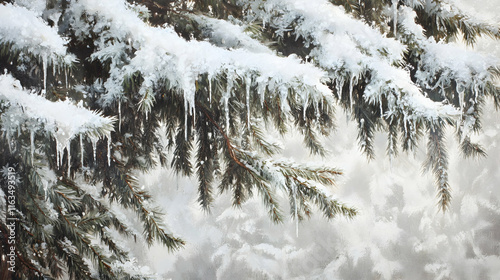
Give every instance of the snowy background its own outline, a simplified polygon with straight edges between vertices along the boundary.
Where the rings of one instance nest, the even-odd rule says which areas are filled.
[[[342,169],[344,174],[339,181],[335,193],[341,200],[361,211],[353,221],[340,218],[328,221],[317,213],[312,219],[299,224],[297,238],[295,224],[291,219],[281,226],[273,224],[264,211],[260,199],[255,198],[246,203],[241,210],[232,208],[230,198],[223,194],[218,197],[210,214],[203,213],[196,201],[197,191],[195,179],[173,175],[172,170],[154,170],[142,177],[142,182],[156,197],[156,202],[166,211],[165,221],[174,234],[186,240],[187,245],[178,252],[168,252],[164,247],[136,248],[136,259],[166,279],[411,279],[500,279],[500,134],[500,114],[488,105],[485,109],[483,124],[484,133],[474,138],[483,144],[488,154],[486,158],[464,160],[450,131],[447,138],[450,148],[449,176],[453,199],[449,211],[444,214],[438,211],[435,187],[432,175],[423,173],[421,167],[425,154],[425,143],[420,143],[420,149],[414,154],[401,154],[391,162],[385,154],[385,135],[377,135],[376,159],[370,162],[360,152],[357,143],[355,125],[346,120],[345,112],[338,110],[336,133],[324,141],[331,152],[327,159],[311,158],[301,147],[300,137],[289,136],[283,156],[300,161],[320,161]],[[460,0],[461,7],[483,18],[500,23],[500,0],[480,1]],[[480,40],[477,47],[479,51],[493,53],[500,58],[499,41]]]

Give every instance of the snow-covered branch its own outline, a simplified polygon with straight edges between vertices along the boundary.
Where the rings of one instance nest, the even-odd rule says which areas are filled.
[[[105,85],[108,92],[103,104],[108,104],[121,95],[122,89],[123,77],[139,71],[144,79],[139,92],[144,98],[153,98],[147,97],[153,86],[163,80],[168,81],[171,88],[183,94],[186,102],[186,111],[189,112],[194,109],[194,101],[196,89],[196,82],[202,74],[207,74],[210,81],[218,75],[227,75],[228,84],[223,95],[224,100],[230,98],[234,86],[233,81],[240,79],[258,88],[258,93],[262,95],[266,89],[272,94],[286,100],[290,88],[301,95],[304,103],[310,100],[331,100],[330,91],[326,85],[321,82],[327,77],[325,72],[311,64],[305,63],[295,56],[282,57],[266,52],[257,53],[243,49],[229,50],[217,47],[207,42],[191,40],[187,41],[176,34],[173,29],[167,26],[160,28],[151,26],[145,23],[130,9],[120,0],[105,1],[85,0],[72,5],[75,15],[92,15],[99,19],[93,30],[97,33],[103,31],[99,51],[93,55],[102,61],[109,59],[107,55],[110,51],[114,53],[120,49],[132,48],[134,52],[133,57],[123,65],[112,61],[111,77]],[[113,38],[112,43],[108,43],[108,38]],[[282,109],[287,109],[285,101]]]
[[[41,128],[40,123],[43,123],[43,130],[56,139],[58,152],[58,160],[62,158],[63,149],[69,148],[70,141],[78,135],[84,135],[89,136],[94,143],[100,137],[107,136],[109,141],[110,133],[114,130],[113,125],[115,121],[115,117],[104,117],[100,113],[91,111],[80,106],[76,106],[69,101],[65,101],[51,102],[43,97],[30,92],[22,88],[20,82],[8,74],[0,75],[0,99],[10,105],[8,109],[1,115],[2,129],[6,132],[8,137],[12,136],[17,131],[22,127],[26,127],[30,130],[32,143],[34,139],[34,133]]]
[[[74,56],[67,54],[66,46],[67,41],[59,36],[56,28],[50,26],[40,17],[34,12],[23,7],[15,6],[11,4],[0,5],[0,37],[0,44],[11,44],[11,47],[20,51],[24,51],[41,59],[45,63],[58,65],[59,64],[69,64],[73,62]]]
[[[296,37],[304,38],[306,46],[312,45],[310,55],[319,66],[329,72],[337,87],[337,92],[341,92],[344,85],[349,85],[351,108],[353,101],[353,87],[369,73],[370,77],[363,97],[367,102],[382,105],[382,99],[386,97],[389,101],[387,111],[389,116],[396,112],[405,114],[405,119],[426,119],[433,122],[438,118],[448,118],[453,117],[457,114],[452,107],[433,102],[424,97],[418,86],[413,83],[408,72],[394,65],[402,60],[406,47],[398,41],[386,37],[376,30],[359,20],[354,19],[341,8],[325,0],[301,1],[293,1],[274,0],[270,1],[255,1],[249,4],[255,17],[273,26],[277,34],[282,36],[284,32],[293,32]]]

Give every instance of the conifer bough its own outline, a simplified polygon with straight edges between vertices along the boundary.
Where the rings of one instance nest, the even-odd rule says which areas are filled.
[[[460,36],[470,45],[481,35],[500,38],[498,27],[468,16],[448,1],[268,0],[242,1],[106,0],[40,0],[31,1],[0,1],[0,67],[6,71],[0,78],[1,149],[0,166],[15,166],[20,186],[17,191],[17,277],[89,279],[145,279],[155,277],[136,264],[122,241],[127,237],[151,244],[158,241],[174,251],[185,244],[162,223],[161,209],[155,207],[150,194],[139,187],[136,174],[158,166],[169,166],[182,175],[197,177],[198,183],[198,201],[204,210],[209,211],[216,192],[231,192],[234,207],[239,207],[254,194],[261,197],[271,219],[278,223],[284,220],[279,194],[288,195],[292,219],[302,220],[317,210],[330,219],[338,216],[353,217],[358,211],[338,201],[330,191],[341,171],[331,167],[295,163],[279,157],[281,145],[267,135],[274,130],[282,135],[291,130],[300,131],[311,154],[328,156],[322,142],[334,128],[334,109],[342,108],[357,124],[360,149],[373,159],[373,138],[376,131],[387,132],[389,156],[396,155],[399,149],[411,152],[423,136],[428,136],[426,168],[436,175],[439,208],[445,211],[450,204],[451,194],[447,170],[446,127],[454,127],[464,156],[485,155],[480,145],[471,141],[471,134],[480,132],[481,106],[492,101],[500,108],[499,87],[494,83],[500,72],[496,60],[455,46],[452,42]],[[135,212],[143,228],[140,233],[127,218],[128,212]],[[4,171],[0,196],[5,197],[7,175]],[[6,232],[5,218],[0,220],[1,232]]]

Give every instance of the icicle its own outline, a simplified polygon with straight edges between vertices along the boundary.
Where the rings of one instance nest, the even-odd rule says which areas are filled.
[[[226,131],[229,131],[229,114],[228,101],[228,97],[226,97],[228,96],[224,97],[224,107],[225,111],[226,125]]]
[[[47,87],[47,57],[45,56],[42,57],[43,73],[43,88],[42,95],[45,96]]]
[[[337,96],[339,100],[341,99],[342,89],[344,83],[343,79],[341,79],[337,78],[336,81],[336,88]]]
[[[65,77],[65,85],[67,89],[68,87],[68,78],[67,67],[64,67]]]
[[[79,136],[80,147],[81,153],[80,159],[81,163],[81,167],[85,166],[84,165],[84,149],[82,135],[81,133]]]
[[[457,83],[456,88],[457,93],[458,91],[459,103],[460,107],[460,111],[463,111],[464,94],[465,91],[462,84]]]
[[[68,161],[70,156],[69,154],[69,150],[70,142],[69,138],[65,138],[67,137],[66,133],[61,131],[61,132],[56,134],[54,138],[55,138],[56,144],[56,155],[57,167],[60,168],[63,164],[63,160],[64,150],[67,149],[68,151]],[[69,161],[68,163],[68,168],[69,166]]]
[[[265,96],[265,84],[263,83],[259,84],[258,85],[258,93],[260,97],[261,106],[263,107],[264,106]]]
[[[118,105],[119,121],[119,130],[121,133],[122,114],[121,116],[121,102],[122,101],[118,100]]]
[[[353,94],[353,88],[354,76],[355,75],[351,76],[349,86],[350,103],[350,110],[352,114],[353,111],[353,97],[352,92]]]
[[[227,79],[228,79],[227,84],[226,92],[224,96],[224,105],[226,121],[226,131],[229,131],[229,103],[228,105],[229,97],[230,97],[233,84],[233,82],[232,77],[228,76]]]
[[[314,106],[315,112],[316,121],[319,121],[320,117],[320,111],[321,107],[320,106],[321,104],[317,102],[314,102]]]
[[[443,98],[446,99],[446,96],[443,83],[443,79],[441,77],[440,82],[440,92]]]
[[[398,0],[392,0],[392,2],[393,8],[392,6],[393,12],[393,21],[394,37],[398,36],[397,35],[397,31],[398,15]]]
[[[195,106],[191,106],[191,111],[193,118],[193,125],[196,124],[196,111]]]
[[[304,99],[303,110],[303,118],[305,121],[306,117],[306,113],[308,102],[308,97],[310,96],[306,95]]]
[[[247,116],[247,124],[250,129],[250,93],[251,79],[252,78],[248,77],[246,79],[246,98]]]
[[[96,138],[91,138],[91,141],[93,149],[93,157],[94,163],[97,163],[96,155],[97,143],[98,139]]]
[[[9,151],[12,155],[11,137],[9,130],[6,131],[6,136],[9,149]]]
[[[296,234],[297,239],[299,236],[298,224],[299,222],[298,217],[298,213],[297,196],[297,187],[294,183],[292,186],[292,190],[294,201],[294,214],[295,218]]]
[[[479,93],[479,89],[477,84],[474,84],[473,88],[474,90],[473,89],[474,95],[474,102],[477,103],[477,98]]]
[[[66,148],[67,152],[67,162],[68,168],[67,173],[67,177],[70,177],[71,160],[70,149],[70,144],[68,144]]]
[[[187,101],[185,96],[184,100],[185,114],[184,119],[185,117],[184,124],[184,133],[185,139],[187,142],[187,135],[188,125],[187,121],[188,117],[188,106]]]
[[[208,77],[209,91],[209,102],[211,108],[212,93],[212,82],[210,78],[211,77]]]
[[[60,163],[60,151],[59,146],[60,146],[59,142],[56,136],[55,140],[56,144],[56,164],[59,169]]]
[[[30,132],[30,140],[31,156],[31,165],[33,165],[34,161],[34,148],[35,150],[34,143],[34,136],[35,136],[34,132],[35,132],[33,128]]]
[[[382,98],[380,97],[379,96],[378,100],[380,108],[380,117],[383,118],[383,109]]]
[[[111,158],[111,134],[108,134],[107,137],[107,158],[108,166],[110,166]]]

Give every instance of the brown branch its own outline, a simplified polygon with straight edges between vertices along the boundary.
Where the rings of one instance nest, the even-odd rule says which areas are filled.
[[[40,275],[45,275],[45,274],[41,272],[41,271],[36,268],[32,266],[25,260],[24,259],[22,256],[22,255],[19,254],[17,250],[16,249],[16,254],[18,258],[22,263],[24,265],[29,269],[33,271],[34,271]]]
[[[41,212],[44,217],[48,218],[44,211],[41,209],[38,203],[36,203],[35,199],[31,193],[29,193],[29,195],[33,201],[33,202],[38,210]]]
[[[69,201],[73,201],[73,200],[69,198],[64,194],[58,191],[56,191],[54,192],[60,195]]]
[[[208,112],[205,109],[199,102],[196,102],[197,107],[201,109],[201,110],[209,120],[218,130],[224,138],[227,146],[228,150],[230,156],[233,160],[235,162],[246,170],[250,172],[252,171],[238,159],[235,154],[234,150],[238,150],[238,148],[234,147],[231,142],[229,138],[224,132],[217,122],[215,122]]]

